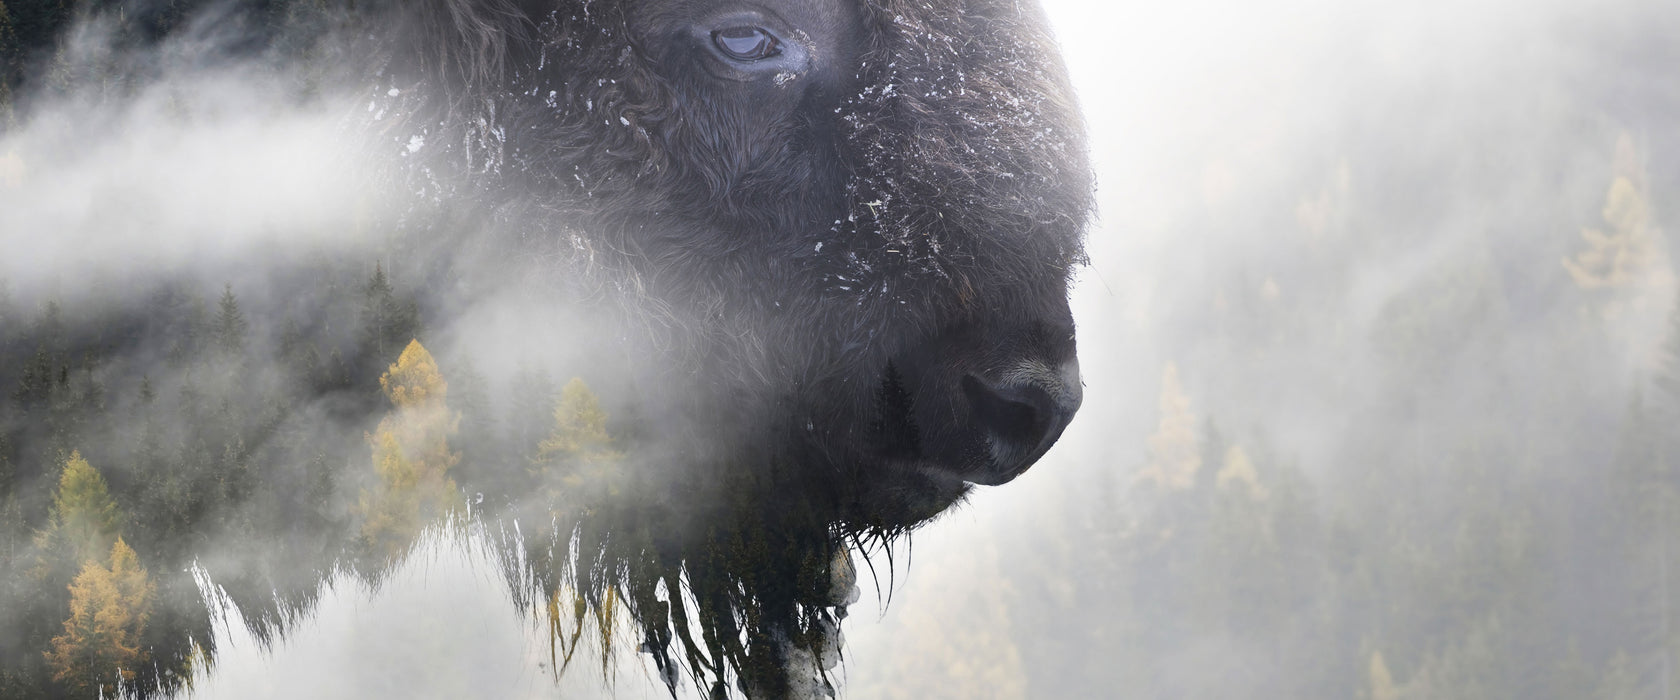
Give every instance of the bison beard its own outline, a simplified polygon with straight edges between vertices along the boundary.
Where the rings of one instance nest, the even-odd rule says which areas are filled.
[[[955,503],[975,484],[1007,483],[1041,457],[1066,427],[1081,398],[1067,288],[1091,205],[1091,182],[1077,113],[1052,40],[1035,6],[1015,0],[804,0],[766,5],[716,0],[412,0],[359,10],[351,25],[376,28],[374,46],[358,48],[382,119],[361,125],[374,147],[398,154],[389,172],[399,188],[441,205],[414,209],[403,246],[431,253],[421,311],[433,327],[448,325],[480,290],[516,288],[603,330],[578,340],[620,415],[629,453],[613,483],[520,484],[490,498],[487,517],[522,523],[499,540],[508,576],[522,604],[582,623],[588,615],[623,604],[643,631],[644,646],[673,688],[682,674],[722,698],[733,684],[754,698],[805,695],[824,689],[856,575],[851,553],[890,553],[893,540]],[[554,608],[562,590],[576,592],[575,610]]]

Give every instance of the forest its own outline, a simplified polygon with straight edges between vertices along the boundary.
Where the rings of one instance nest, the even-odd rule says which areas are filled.
[[[1680,304],[1657,192],[1634,139],[1624,132],[1604,146],[1596,202],[1580,225],[1556,227],[1558,257],[1519,270],[1492,256],[1452,259],[1381,303],[1366,336],[1334,327],[1343,295],[1279,287],[1311,281],[1324,292],[1356,281],[1300,269],[1380,254],[1386,244],[1344,163],[1281,215],[1295,219],[1277,257],[1298,265],[1295,276],[1232,275],[1225,284],[1174,299],[1209,309],[1153,377],[1155,402],[1137,415],[1150,426],[1137,442],[1112,440],[1106,425],[1062,464],[1074,473],[1042,485],[1034,503],[971,525],[918,546],[906,589],[897,593],[883,623],[899,635],[866,640],[854,692],[870,697],[1409,698],[1676,698],[1674,543],[1680,403]],[[1328,409],[1338,429],[1302,451],[1273,411],[1280,401],[1293,414]],[[1376,367],[1291,367],[1302,347],[1355,364],[1373,357]],[[1527,283],[1543,287],[1547,303],[1524,310]],[[1279,389],[1278,376],[1301,384]]]
[[[1660,109],[1590,105],[1582,151],[1540,157],[1543,184],[1505,192],[1497,156],[1455,180],[1391,152],[1390,136],[1347,127],[1253,203],[1205,188],[1206,214],[1173,230],[1253,230],[1264,243],[1212,265],[1193,244],[1162,255],[1209,268],[1160,285],[1158,358],[1124,375],[1149,379],[1122,398],[1151,426],[1143,435],[1087,424],[1098,437],[1060,447],[1071,475],[1040,483],[1037,508],[987,521],[983,545],[961,555],[921,548],[884,623],[904,632],[850,658],[880,665],[839,690],[849,697],[1428,698],[1680,699],[1679,557],[1680,509],[1680,305],[1673,251],[1680,156]],[[483,361],[440,353],[417,291],[425,271],[395,246],[353,260],[310,261],[309,282],[284,295],[213,275],[133,290],[124,281],[60,269],[48,291],[0,286],[0,559],[0,697],[75,697],[184,690],[215,658],[213,590],[222,589],[258,636],[284,635],[318,599],[325,577],[380,578],[426,528],[460,528],[491,504],[552,485],[608,491],[627,440],[584,380],[532,367],[487,371]],[[16,96],[77,77],[51,70],[53,39],[78,11],[76,3],[14,0],[0,6],[0,129],[17,129]],[[136,36],[161,35],[192,12],[192,3],[160,2],[134,21]],[[1368,285],[1421,246],[1419,230],[1453,242],[1393,284]],[[307,22],[312,2],[273,0],[261,14],[276,23]],[[1500,200],[1517,199],[1519,215],[1455,210],[1443,202]],[[1082,319],[1088,337],[1125,328],[1115,307],[1098,307],[1105,317]],[[0,190],[30,172],[0,150]],[[1098,367],[1115,345],[1093,344],[1081,361]],[[264,556],[226,557],[230,542]]]

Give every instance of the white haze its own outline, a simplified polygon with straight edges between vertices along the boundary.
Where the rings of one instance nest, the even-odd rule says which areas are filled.
[[[0,140],[6,186],[0,188],[0,210],[6,213],[0,232],[0,275],[28,300],[43,287],[77,287],[78,280],[57,279],[57,270],[76,269],[133,281],[216,271],[231,280],[246,266],[271,264],[275,257],[306,250],[342,255],[367,242],[357,240],[358,224],[383,213],[371,190],[359,178],[363,149],[354,145],[342,123],[349,104],[326,95],[298,106],[287,78],[249,65],[205,66],[190,60],[206,47],[229,38],[205,22],[161,55],[133,56],[112,53],[102,25],[82,26],[65,41],[64,64],[118,67],[115,73],[158,73],[163,79],[147,81],[136,95],[128,95],[117,85],[60,99]]]
[[[898,585],[885,612],[869,586],[844,628],[849,643],[841,693],[860,698],[888,697],[906,687],[939,688],[951,668],[919,659],[907,640],[943,639],[956,650],[977,633],[1010,636],[1023,649],[1040,640],[1093,634],[1010,614],[1009,601],[1029,592],[1003,589],[996,572],[1030,552],[1078,549],[1057,526],[1094,483],[1124,484],[1144,464],[1164,364],[1179,362],[1194,406],[1239,427],[1260,425],[1314,477],[1331,478],[1333,437],[1348,426],[1343,407],[1371,399],[1371,350],[1333,339],[1366,337],[1378,306],[1446,259],[1489,254],[1555,260],[1571,249],[1570,231],[1594,222],[1606,170],[1582,167],[1577,182],[1537,182],[1530,154],[1602,165],[1613,145],[1614,121],[1579,108],[1553,82],[1587,80],[1601,65],[1590,49],[1651,29],[1617,21],[1617,16],[1680,19],[1656,0],[1605,5],[1579,0],[1379,3],[1320,0],[1128,3],[1046,0],[1086,112],[1099,178],[1100,215],[1075,295],[1087,403],[1057,448],[1029,473],[1004,488],[987,489],[915,536],[913,562],[879,578]],[[25,302],[77,285],[53,275],[73,260],[140,276],[225,273],[310,236],[312,246],[352,250],[360,217],[377,216],[379,207],[356,183],[355,151],[343,142],[342,104],[323,97],[311,111],[278,110],[264,75],[195,68],[157,86],[117,112],[71,103],[0,141],[12,185],[0,188],[0,273]],[[546,668],[547,642],[513,610],[494,567],[470,545],[434,542],[374,592],[343,583],[323,597],[312,618],[265,652],[241,630],[229,630],[217,665],[195,685],[194,698],[543,697],[560,693]],[[1275,251],[1296,231],[1272,227],[1342,181],[1385,176],[1347,167],[1350,132],[1392,149],[1359,159],[1362,166],[1431,163],[1442,183],[1503,180],[1417,217],[1412,243],[1350,270],[1334,333],[1309,333],[1242,366],[1228,365],[1203,332],[1216,290],[1242,274],[1287,300],[1297,281]],[[1547,191],[1579,200],[1580,220],[1489,241],[1481,233]],[[646,670],[629,662],[617,677],[620,696],[661,696]],[[1650,343],[1660,309],[1625,324],[1631,348]],[[585,663],[565,680],[567,698],[601,691]],[[1621,385],[1645,359],[1630,351],[1626,366],[1604,369],[1605,382]],[[1670,83],[1628,88],[1657,104],[1678,89]],[[180,232],[162,241],[145,232]]]

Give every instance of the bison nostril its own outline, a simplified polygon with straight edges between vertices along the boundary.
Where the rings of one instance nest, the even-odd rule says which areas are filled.
[[[991,463],[970,481],[983,484],[1004,483],[1023,471],[1040,457],[1059,437],[1080,405],[1082,397],[1077,364],[1070,362],[1057,372],[1037,363],[1027,363],[1001,380],[993,381],[974,375],[965,375],[961,381],[962,392],[967,399],[974,424],[986,435]]]
[[[969,374],[962,379],[962,387],[977,425],[990,433],[993,437],[1024,445],[1036,445],[1048,427],[1050,404],[1047,392],[1029,385],[1024,387],[994,384]]]

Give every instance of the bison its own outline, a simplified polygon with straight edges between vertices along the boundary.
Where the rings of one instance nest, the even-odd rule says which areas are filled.
[[[618,450],[609,476],[538,472],[523,455],[459,468],[461,489],[491,496],[475,517],[520,525],[496,529],[511,585],[527,605],[574,621],[627,608],[672,689],[683,674],[718,696],[784,697],[820,691],[838,650],[837,626],[853,596],[854,553],[888,552],[894,539],[960,501],[974,485],[1002,485],[1024,472],[1055,444],[1082,401],[1067,285],[1082,256],[1093,191],[1080,118],[1046,21],[1031,0],[407,0],[381,3],[253,3],[278,28],[257,48],[236,48],[265,60],[331,50],[344,81],[369,102],[346,125],[380,160],[377,178],[416,203],[395,221],[417,299],[397,331],[383,326],[339,363],[334,380],[293,380],[288,399],[332,409],[284,413],[237,441],[238,462],[302,463],[297,452],[262,447],[299,422],[367,426],[379,405],[369,384],[395,355],[381,338],[421,327],[471,356],[475,314],[517,296],[527,325],[579,329],[548,349],[600,390]],[[280,467],[223,473],[226,499],[262,501],[264,489],[296,489],[313,471]],[[118,357],[179,326],[141,321],[99,334],[99,357]],[[18,405],[8,428],[17,453],[41,453]],[[157,519],[191,531],[220,521],[197,512]],[[326,576],[346,548],[320,547],[310,570]],[[332,323],[306,324],[275,336],[331,335]],[[171,25],[137,4],[135,15],[161,37]],[[323,376],[312,358],[281,377]],[[284,507],[257,511],[286,528]],[[385,324],[386,308],[370,301],[364,311]],[[168,688],[170,683],[148,675],[140,687]]]

